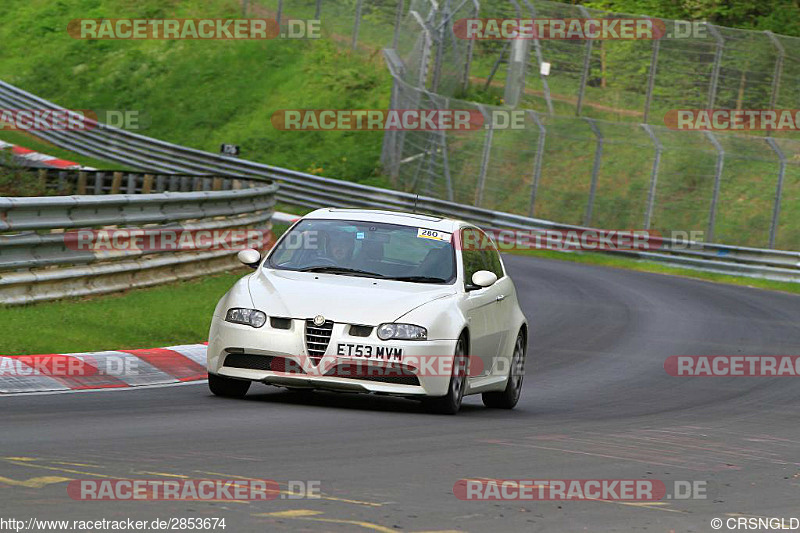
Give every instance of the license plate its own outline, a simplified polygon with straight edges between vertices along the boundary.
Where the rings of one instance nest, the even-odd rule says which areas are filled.
[[[366,345],[362,344],[342,343],[338,343],[336,352],[337,356],[357,358],[381,361],[402,361],[403,349],[399,347],[393,347]]]

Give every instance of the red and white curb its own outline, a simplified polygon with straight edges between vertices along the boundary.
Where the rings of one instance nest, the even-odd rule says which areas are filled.
[[[91,167],[84,167],[75,162],[61,159],[48,155],[36,152],[30,149],[20,146],[5,142],[0,140],[0,150],[5,150],[9,148],[14,157],[20,158],[46,167],[62,169],[73,169],[96,170]]]
[[[206,362],[207,344],[190,344],[158,348],[62,354],[45,354],[25,356],[0,356],[0,394],[39,392],[60,392],[97,389],[119,389],[146,386],[176,384],[207,379]]]

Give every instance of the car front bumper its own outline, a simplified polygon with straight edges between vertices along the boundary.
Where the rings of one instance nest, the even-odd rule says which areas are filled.
[[[444,396],[448,389],[456,340],[403,341],[399,340],[381,341],[373,330],[369,337],[349,336],[349,324],[334,323],[329,344],[318,364],[308,355],[305,340],[305,319],[292,319],[289,329],[272,328],[269,321],[261,329],[232,323],[214,315],[209,335],[207,370],[211,374],[285,387],[314,388],[350,392],[367,392],[406,396]],[[384,360],[335,354],[339,344],[367,345],[386,348],[402,348],[402,356]],[[247,354],[249,360],[259,362],[259,356],[264,358],[264,364],[255,364],[248,368],[225,366],[226,359],[237,354]],[[417,379],[387,380],[384,376],[396,376],[402,369],[402,376],[412,375]],[[273,361],[283,359],[280,367],[288,371],[276,371],[268,361]],[[343,370],[339,365],[345,365],[351,370]]]

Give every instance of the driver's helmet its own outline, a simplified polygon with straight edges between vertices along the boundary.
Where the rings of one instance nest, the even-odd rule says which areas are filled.
[[[332,230],[327,233],[328,238],[327,247],[328,256],[339,264],[345,263],[349,262],[352,258],[355,245],[355,234],[351,232],[340,230]]]

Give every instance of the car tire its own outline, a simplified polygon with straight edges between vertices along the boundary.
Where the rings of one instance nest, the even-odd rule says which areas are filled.
[[[505,390],[498,392],[488,392],[482,394],[482,400],[485,406],[490,408],[507,409],[513,409],[518,402],[520,396],[524,374],[524,370],[526,346],[526,342],[524,332],[520,331],[515,342],[507,384]]]
[[[459,412],[462,402],[465,388],[467,384],[466,380],[467,374],[467,343],[466,338],[463,334],[457,341],[454,356],[453,372],[448,387],[448,392],[445,396],[426,399],[425,403],[427,410],[432,413],[453,415]]]
[[[208,374],[208,383],[210,391],[215,395],[224,397],[235,398],[241,398],[245,396],[250,386],[251,382],[246,380],[239,380],[213,374]]]

